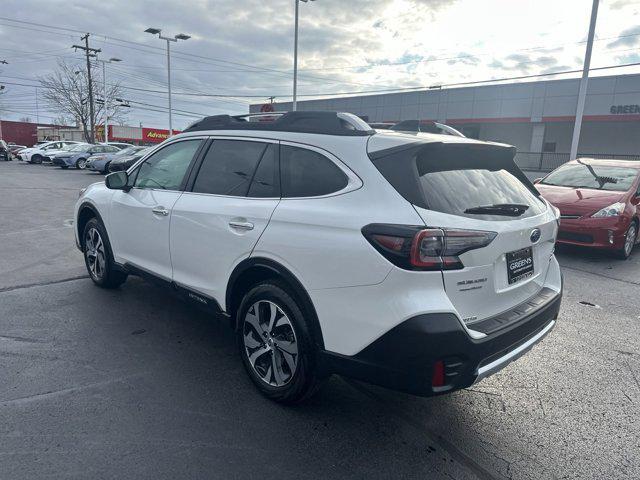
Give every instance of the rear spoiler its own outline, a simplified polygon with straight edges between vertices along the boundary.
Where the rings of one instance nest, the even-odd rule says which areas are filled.
[[[533,184],[514,162],[516,147],[502,144],[462,142],[412,142],[390,148],[369,153],[369,157],[387,180],[411,203],[424,208],[429,208],[419,181],[421,161],[429,161],[429,171],[442,171],[455,170],[458,165],[468,168],[470,161],[477,162],[480,167],[490,170],[506,170],[519,180],[536,196],[540,195],[538,191]]]

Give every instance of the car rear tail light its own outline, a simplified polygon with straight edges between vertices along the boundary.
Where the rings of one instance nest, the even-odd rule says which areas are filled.
[[[382,224],[371,224],[362,229],[363,234],[376,250],[395,265],[404,269],[413,270],[449,270],[465,268],[459,256],[467,251],[484,247],[490,244],[497,234],[495,232],[471,230],[440,228],[424,228],[413,226]]]

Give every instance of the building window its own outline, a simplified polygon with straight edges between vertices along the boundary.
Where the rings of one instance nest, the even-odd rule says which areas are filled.
[[[553,153],[556,152],[556,142],[544,142],[543,148],[543,152],[549,153]]]

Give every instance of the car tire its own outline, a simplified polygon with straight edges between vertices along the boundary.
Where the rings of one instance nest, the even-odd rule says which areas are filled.
[[[92,281],[97,285],[103,288],[111,289],[116,288],[126,281],[127,274],[117,269],[114,260],[109,240],[104,225],[96,218],[92,218],[87,222],[83,231],[82,244],[82,249],[87,270]]]
[[[86,164],[87,160],[83,158],[79,158],[76,162],[75,165],[76,169],[84,170],[86,168]]]
[[[638,226],[636,221],[632,221],[629,226],[625,235],[625,240],[622,248],[616,251],[616,255],[617,257],[625,260],[629,258],[630,255],[637,240],[638,234]]]
[[[251,380],[264,396],[272,400],[286,404],[300,403],[308,399],[319,389],[323,379],[318,372],[315,343],[301,303],[285,284],[275,281],[266,281],[252,288],[244,297],[237,311],[236,318],[237,341],[243,364]]]
[[[61,165],[60,168],[64,169],[68,169],[69,167],[66,165]]]
[[[39,155],[35,155],[31,157],[31,161],[29,163],[37,164],[41,164],[42,162],[42,157]]]
[[[110,162],[107,162],[104,167],[104,168],[101,173],[104,175],[108,174],[109,172],[109,168]]]

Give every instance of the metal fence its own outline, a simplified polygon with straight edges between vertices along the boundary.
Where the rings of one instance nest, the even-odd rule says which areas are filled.
[[[516,164],[523,170],[545,171],[548,172],[569,161],[570,157],[570,153],[554,152],[517,152],[515,158]],[[589,158],[629,160],[640,160],[640,154],[635,155],[631,154],[612,154],[578,153],[578,157]]]

